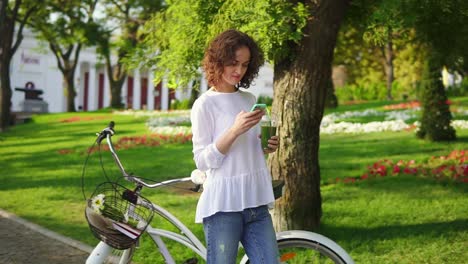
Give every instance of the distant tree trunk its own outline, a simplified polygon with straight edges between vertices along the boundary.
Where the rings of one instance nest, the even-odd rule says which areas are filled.
[[[325,108],[337,108],[338,106],[338,99],[335,93],[334,83],[333,82],[332,78],[331,77],[327,83],[326,91]]]
[[[279,118],[278,134],[280,138],[279,150],[269,158],[269,163],[274,179],[285,179],[285,192],[282,198],[275,203],[274,222],[277,230],[297,229],[316,230],[319,226],[322,213],[320,187],[320,171],[318,154],[320,125],[323,115],[326,93],[326,88],[331,76],[333,53],[339,28],[349,1],[341,0],[324,0],[322,1],[312,1],[308,3],[314,17],[309,19],[304,31],[304,37],[298,45],[292,46],[296,51],[296,57],[275,63],[274,70],[274,89],[273,111]]]
[[[419,97],[422,104],[422,110],[421,125],[416,135],[420,138],[427,139],[431,141],[448,141],[456,139],[456,134],[454,129],[451,125],[452,116],[447,102],[447,98],[443,84],[441,80],[441,73],[442,63],[440,57],[441,55],[435,53],[435,51],[430,51],[424,64]]]
[[[3,40],[1,41],[0,52],[0,100],[0,108],[1,114],[0,131],[6,131],[11,121],[11,100],[12,94],[10,80],[10,63],[12,55],[10,52],[11,48],[11,43],[13,36],[13,32],[8,32],[15,29],[8,29],[7,22],[2,20],[1,28],[2,36]]]
[[[111,97],[110,100],[110,104],[112,108],[121,109],[124,107],[124,103],[122,101],[122,97],[121,95],[122,91],[122,87],[127,77],[127,74],[123,67],[123,64],[119,63],[113,66],[110,58],[110,54],[105,54],[106,61],[107,73],[110,86]]]
[[[75,103],[75,98],[77,94],[75,89],[74,78],[79,56],[81,50],[82,44],[70,45],[69,44],[64,53],[60,46],[55,43],[49,43],[49,47],[55,56],[57,61],[57,65],[59,69],[62,73],[65,83],[66,87],[67,105],[67,112],[76,112]]]
[[[195,101],[198,97],[200,92],[201,87],[199,86],[201,85],[200,80],[194,80],[193,83],[190,95],[189,104],[189,108],[193,108],[192,107]]]
[[[386,78],[387,96],[387,100],[393,100],[392,91],[392,86],[394,79],[394,67],[393,63],[394,57],[393,49],[392,34],[390,29],[389,31],[388,40],[385,45],[381,48],[383,55],[383,62]]]
[[[124,108],[124,104],[122,101],[122,96],[121,96],[123,84],[125,80],[126,76],[126,74],[124,77],[117,80],[110,80],[111,100],[111,107],[113,108],[120,109]]]
[[[0,2],[0,30],[1,34],[0,41],[0,131],[6,131],[8,127],[14,120],[11,120],[11,99],[12,95],[10,75],[10,64],[13,56],[22,42],[23,38],[22,32],[26,23],[32,14],[36,11],[36,7],[32,7],[26,8],[23,14],[19,15],[20,6],[24,3],[20,0],[8,1],[5,0]],[[12,4],[9,11],[9,3]],[[16,25],[18,24],[18,29],[16,32]],[[13,37],[16,33],[16,39]],[[22,20],[18,23],[17,20]]]
[[[64,72],[63,73],[65,81],[67,96],[67,112],[74,112],[76,111],[75,104],[75,98],[77,94],[75,88],[74,80],[75,72],[74,67],[73,70],[71,69]]]
[[[11,101],[12,93],[10,85],[10,64],[5,57],[10,55],[3,53],[1,57],[0,68],[0,86],[1,84],[0,91],[0,103],[1,119],[0,132],[5,131],[9,128],[8,127],[12,121],[11,118]]]
[[[7,11],[8,1],[2,1],[0,5],[0,31],[2,35],[0,42],[0,132],[7,130],[10,124],[11,120],[11,100],[12,94],[10,80],[10,64],[12,56],[13,56],[11,47],[13,42],[13,38],[15,26],[14,20],[13,20],[7,15]]]

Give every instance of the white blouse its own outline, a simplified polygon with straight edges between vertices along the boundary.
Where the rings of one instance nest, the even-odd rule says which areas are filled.
[[[247,208],[256,207],[274,202],[274,198],[271,180],[271,175],[267,168],[259,137],[260,129],[258,125],[238,137],[234,142],[228,152],[224,155],[218,150],[215,143],[221,135],[232,126],[238,113],[242,110],[248,112],[255,102],[255,98],[251,93],[239,90],[232,93],[221,93],[209,90],[197,99],[192,107],[191,114],[193,150],[195,164],[199,170],[205,171],[207,176],[203,191],[198,202],[195,221],[200,224],[204,218],[221,211],[226,212],[232,212],[241,211]]]

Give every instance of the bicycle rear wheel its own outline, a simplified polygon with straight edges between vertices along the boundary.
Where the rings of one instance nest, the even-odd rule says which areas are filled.
[[[345,260],[347,258],[340,256],[339,253],[317,241],[311,239],[299,238],[285,238],[277,240],[280,254],[280,263],[283,264],[329,264],[348,264]],[[245,263],[251,263],[248,259]]]
[[[340,256],[339,253],[328,247],[316,241],[299,238],[289,238],[285,239],[278,240],[278,245],[280,253],[280,257],[281,263],[295,264],[298,263],[310,264],[317,263],[323,263],[346,264],[343,257]]]

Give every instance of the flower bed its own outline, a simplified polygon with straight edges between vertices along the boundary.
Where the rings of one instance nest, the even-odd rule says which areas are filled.
[[[71,123],[84,121],[101,120],[107,119],[109,117],[103,116],[97,116],[93,117],[89,116],[74,116],[72,117],[67,118],[63,119],[60,119],[59,122],[64,123]]]
[[[144,146],[148,146],[152,147],[159,146],[165,144],[183,144],[191,142],[192,134],[183,135],[185,134],[166,135],[156,134],[152,135],[135,136],[127,137],[122,137],[115,143],[113,145],[116,150],[121,149],[127,149],[135,147]],[[108,144],[100,146],[102,150],[109,150]],[[91,153],[98,150],[97,146],[89,149]]]
[[[468,183],[468,150],[454,150],[448,156],[431,157],[427,162],[417,163],[413,160],[408,161],[400,160],[396,162],[389,160],[380,160],[371,165],[368,166],[366,171],[359,177],[354,177],[336,178],[334,182],[339,182],[350,183],[358,181],[373,179],[382,177],[404,175],[410,175],[424,177],[428,177],[443,181],[449,181],[463,183]]]

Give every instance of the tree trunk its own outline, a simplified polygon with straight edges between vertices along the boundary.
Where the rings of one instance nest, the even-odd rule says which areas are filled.
[[[57,66],[62,73],[63,78],[65,82],[66,89],[67,103],[67,112],[76,112],[74,100],[77,94],[75,90],[74,78],[79,56],[81,50],[82,44],[68,45],[65,53],[57,42],[49,42],[49,46],[52,52],[56,58]]]
[[[123,84],[126,77],[126,75],[121,78],[117,80],[115,80],[111,77],[109,78],[110,80],[111,100],[111,106],[112,108],[121,109],[124,107],[124,103],[122,101],[121,93]]]
[[[277,231],[295,229],[316,230],[319,226],[322,213],[320,187],[320,172],[318,150],[319,152],[320,125],[323,115],[327,84],[331,77],[333,53],[340,24],[348,5],[348,1],[341,0],[315,1],[309,4],[314,17],[309,19],[304,31],[304,37],[298,45],[294,46],[296,57],[275,63],[274,72],[274,92],[273,111],[279,118],[278,134],[280,138],[279,150],[269,158],[269,163],[274,179],[283,179],[285,183],[285,193],[275,206],[274,221]]]
[[[127,76],[122,64],[118,63],[113,67],[112,64],[109,53],[106,56],[106,64],[109,82],[110,83],[111,101],[110,103],[112,108],[121,109],[124,107],[124,102],[123,104],[121,95],[122,87]]]
[[[189,100],[189,108],[191,109],[195,101],[199,96],[201,87],[200,88],[201,84],[200,80],[194,80],[193,83]]]
[[[9,1],[2,1],[1,6],[2,4],[1,10],[2,14],[0,16],[1,19],[0,24],[0,31],[2,34],[0,44],[0,132],[7,130],[11,122],[11,99],[12,95],[10,79],[10,64],[12,56],[12,48],[13,38],[15,27],[14,21],[10,19],[6,13],[6,7]]]
[[[0,132],[5,131],[9,128],[8,127],[13,120],[11,120],[11,101],[12,93],[10,85],[10,61],[2,57],[0,64],[0,80],[1,78],[0,85],[1,85],[0,90],[0,108],[1,114],[0,118],[1,118]],[[4,53],[3,56],[7,56],[9,55]]]
[[[391,36],[391,30],[388,37],[388,40],[385,45],[382,49],[384,61],[384,67],[386,78],[387,96],[387,100],[393,100],[392,91],[392,86],[394,79],[394,68],[393,61],[394,57],[393,50],[393,44]]]
[[[67,70],[63,72],[63,76],[65,81],[67,96],[67,112],[74,112],[76,111],[75,106],[75,100],[74,100],[77,94],[76,93],[74,83],[74,67],[73,70]]]

